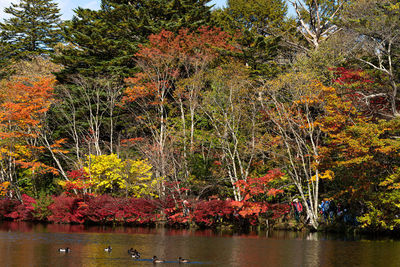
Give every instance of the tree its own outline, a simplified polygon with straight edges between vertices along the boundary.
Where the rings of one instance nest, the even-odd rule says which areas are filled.
[[[333,196],[342,203],[349,203],[352,207],[352,216],[357,216],[363,227],[373,230],[385,230],[398,228],[399,222],[395,215],[399,212],[398,167],[400,163],[399,153],[400,149],[399,134],[399,119],[385,120],[379,120],[379,110],[374,114],[375,109],[382,106],[382,101],[375,101],[381,96],[369,94],[370,98],[364,96],[369,83],[374,90],[377,85],[368,76],[359,71],[340,69],[341,76],[335,82],[341,84],[337,94],[331,94],[326,97],[325,115],[318,120],[320,128],[325,134],[324,143],[320,150],[321,168],[330,170],[334,172],[334,178],[324,185],[326,196]],[[360,209],[364,209],[362,215]]]
[[[146,196],[157,197],[156,191],[159,186],[160,179],[154,179],[151,171],[152,167],[146,160],[122,160],[115,154],[111,154],[109,155],[102,155],[98,156],[92,155],[87,156],[87,161],[86,159],[84,170],[89,176],[89,180],[96,192],[103,194],[106,193],[110,193],[114,195],[120,195],[125,193],[127,197],[130,193],[136,197],[142,197]]]
[[[12,17],[4,20],[4,23],[0,23],[0,42],[8,48],[4,52],[10,53],[4,56],[9,59],[26,59],[33,56],[44,55],[48,55],[52,52],[55,45],[62,40],[61,33],[59,27],[61,15],[56,3],[51,0],[22,0],[17,4],[12,4],[3,11]]]
[[[117,120],[119,113],[118,103],[122,97],[122,87],[118,81],[112,77],[101,77],[93,78],[78,76],[71,78],[71,84],[58,86],[54,96],[57,100],[50,110],[48,120],[49,122],[47,126],[42,132],[43,139],[50,141],[59,136],[67,139],[63,147],[71,153],[68,156],[64,155],[55,155],[54,160],[59,162],[65,167],[75,169],[79,169],[83,167],[85,155],[90,154],[98,155],[107,154],[115,152],[119,153],[120,144],[118,136],[121,133],[116,131],[117,126],[125,122]]]
[[[114,76],[131,77],[137,72],[136,63],[133,57],[139,50],[138,45],[145,43],[148,39],[149,35],[158,33],[163,29],[176,32],[181,28],[196,29],[202,25],[206,25],[210,18],[210,7],[206,6],[209,0],[139,0],[131,1],[103,0],[100,10],[96,11],[80,8],[76,9],[74,18],[66,23],[63,29],[65,39],[68,44],[61,48],[59,55],[55,56],[55,60],[66,67],[58,76],[60,80],[71,74],[80,74],[84,76],[110,75]]]
[[[318,217],[318,203],[320,191],[320,179],[333,179],[331,170],[321,168],[321,147],[323,143],[322,138],[323,134],[320,124],[319,119],[324,116],[328,96],[335,95],[335,88],[326,87],[316,81],[308,74],[299,73],[301,74],[287,74],[280,76],[274,80],[266,82],[264,91],[261,93],[262,109],[271,125],[272,136],[276,136],[275,141],[279,144],[276,148],[280,150],[277,157],[280,162],[282,169],[286,171],[291,180],[296,187],[297,191],[301,198],[308,217],[313,228],[317,229],[319,224]]]
[[[354,48],[349,53],[359,60],[365,66],[369,67],[385,76],[391,89],[383,92],[387,95],[390,100],[391,106],[391,115],[396,117],[400,115],[397,109],[398,102],[397,95],[399,78],[398,65],[398,53],[400,42],[400,9],[398,1],[390,0],[385,0],[381,1],[375,0],[364,0],[349,2],[345,9],[340,19],[340,26],[353,34],[353,44]]]
[[[226,8],[213,11],[213,22],[225,31],[237,37],[238,48],[242,51],[238,56],[240,59],[245,61],[248,66],[252,68],[254,75],[264,75],[273,76],[282,69],[277,59],[280,55],[282,58],[283,50],[281,39],[278,33],[286,30],[288,26],[288,21],[285,17],[287,12],[287,7],[283,0],[254,0],[250,1],[236,0],[229,0]]]
[[[86,160],[84,170],[90,177],[91,182],[94,184],[95,190],[101,194],[106,193],[119,194],[119,190],[126,188],[125,178],[123,174],[124,166],[122,159],[118,158],[117,154],[111,154],[109,155],[89,155]]]
[[[246,181],[252,170],[252,164],[256,155],[257,123],[258,106],[252,82],[249,78],[247,68],[240,64],[229,64],[218,68],[211,73],[210,82],[211,88],[204,93],[203,99],[201,105],[202,111],[207,117],[212,128],[210,135],[210,142],[219,155],[219,159],[224,171],[219,174],[223,180],[228,180],[236,202],[243,200],[243,196],[237,184],[239,180]]]
[[[20,77],[10,81],[2,81],[0,95],[0,134],[1,138],[0,147],[0,178],[2,182],[8,181],[16,195],[20,198],[20,181],[23,175],[33,179],[39,174],[49,173],[58,174],[57,170],[54,167],[47,165],[40,161],[40,157],[44,152],[45,149],[41,145],[39,136],[41,128],[44,124],[45,116],[53,100],[53,91],[54,79],[37,77],[36,79],[29,79]],[[26,169],[25,173],[21,172]]]
[[[294,8],[297,15],[297,29],[312,49],[317,50],[322,42],[329,38],[339,31],[341,29],[333,22],[339,15],[346,0],[289,0]],[[294,45],[303,48],[303,50],[308,51],[308,47],[298,43]]]
[[[250,1],[240,0],[228,0],[226,11],[228,13],[237,29],[243,28],[258,35],[265,36],[271,35],[272,32],[278,27],[282,27],[284,23],[284,18],[287,11],[287,7],[283,0],[254,0]]]
[[[143,70],[135,76],[126,80],[129,86],[125,92],[124,103],[134,103],[135,113],[138,121],[143,127],[143,132],[148,134],[147,138],[149,145],[144,152],[155,167],[155,177],[167,177],[173,164],[171,159],[173,146],[170,142],[176,139],[172,133],[177,129],[182,139],[183,159],[184,165],[183,170],[187,179],[187,154],[194,151],[195,116],[198,105],[200,92],[205,85],[204,80],[206,69],[224,52],[234,51],[235,49],[230,43],[231,37],[226,33],[217,29],[202,27],[196,32],[191,32],[187,29],[182,29],[176,34],[170,31],[162,31],[158,34],[150,35],[150,43],[146,46],[142,45],[140,51],[136,54],[138,66]],[[180,121],[180,127],[174,127],[176,120]],[[186,130],[189,123],[189,131]],[[189,144],[190,148],[186,149]]]

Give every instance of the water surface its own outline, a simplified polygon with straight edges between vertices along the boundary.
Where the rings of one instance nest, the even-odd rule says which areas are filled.
[[[400,266],[400,241],[389,239],[374,240],[357,237],[351,237],[313,233],[273,232],[262,233],[234,234],[215,233],[209,230],[205,231],[175,230],[162,228],[86,227],[79,225],[41,225],[27,223],[3,222],[0,226],[0,266],[49,266],[53,267],[104,266],[154,266],[150,259],[154,254],[168,262],[156,266],[247,266],[251,267],[266,266],[322,266],[327,267],[340,266],[372,266],[381,267]],[[132,247],[137,249],[142,255],[142,260],[136,261],[129,257],[127,250]],[[195,263],[187,264],[177,264],[178,256],[191,259]],[[57,252],[60,247],[70,247],[73,252],[65,254]],[[109,244],[112,248],[112,252],[107,254],[104,250]]]

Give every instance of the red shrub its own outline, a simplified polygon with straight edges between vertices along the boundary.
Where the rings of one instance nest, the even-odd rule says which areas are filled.
[[[114,198],[106,195],[96,197],[89,199],[88,206],[87,218],[89,221],[102,223],[113,222],[120,222],[140,224],[146,224],[155,222],[156,218],[156,213],[157,207],[154,201],[144,199],[128,198]]]
[[[229,203],[229,201],[215,200],[209,201],[202,201],[198,203],[195,207],[193,217],[194,222],[201,226],[213,226],[218,223],[222,222],[225,219],[229,219],[235,210],[232,207]]]
[[[268,218],[275,219],[282,216],[290,211],[290,206],[285,204],[270,204],[266,202],[235,201],[229,200],[223,201],[218,199],[214,199],[207,201],[201,200],[196,202],[180,201],[176,202],[172,200],[149,200],[137,198],[116,198],[106,195],[95,197],[91,197],[85,201],[81,198],[64,195],[53,197],[53,204],[43,206],[44,210],[40,210],[44,214],[52,214],[47,217],[48,221],[58,223],[77,223],[92,222],[101,224],[110,223],[125,223],[139,225],[152,224],[158,221],[163,214],[169,224],[179,224],[196,223],[197,225],[207,227],[214,227],[220,224],[227,223],[249,223],[253,225],[259,222],[259,218]],[[33,220],[36,200],[26,195],[22,195],[23,202],[6,199],[0,199],[0,219],[5,218],[9,218],[15,220]]]
[[[16,200],[12,200],[8,198],[4,198],[6,199],[0,199],[0,219],[3,219],[10,216],[6,216],[14,211],[16,206],[20,204],[20,202]]]
[[[83,223],[87,212],[88,208],[85,202],[80,198],[76,198],[63,195],[57,197],[53,197],[54,203],[49,206],[49,210],[53,213],[49,216],[48,220],[52,222],[59,223]]]
[[[6,216],[18,221],[19,220],[33,220],[33,213],[34,209],[33,205],[37,201],[33,198],[23,193],[22,198],[22,202],[16,207],[15,208],[13,212],[7,215]]]
[[[87,219],[92,222],[100,223],[104,223],[108,222],[116,220],[115,219],[115,215],[119,209],[119,203],[112,197],[108,195],[102,195],[95,197],[91,198],[88,202]]]
[[[157,217],[156,213],[157,209],[156,203],[153,201],[144,199],[134,198],[129,199],[125,199],[119,214],[118,213],[117,217],[129,223],[142,224],[147,224],[156,222]]]

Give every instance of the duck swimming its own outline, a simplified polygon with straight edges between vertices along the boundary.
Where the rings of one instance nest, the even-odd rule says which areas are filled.
[[[140,258],[141,254],[135,249],[131,248],[128,250],[128,252],[132,257],[133,258],[137,259]]]
[[[67,253],[71,252],[71,249],[68,247],[64,248],[59,248],[58,251],[60,252]]]
[[[164,260],[158,259],[158,257],[157,256],[153,256],[153,260],[152,258],[153,263],[162,263],[166,261]]]
[[[109,252],[113,251],[112,250],[111,246],[108,246],[108,247],[104,249],[104,251]]]
[[[187,259],[185,259],[181,257],[179,257],[178,260],[179,263],[189,263],[191,262]]]
[[[140,258],[140,254],[133,253],[132,252],[131,257],[135,259],[139,259]]]

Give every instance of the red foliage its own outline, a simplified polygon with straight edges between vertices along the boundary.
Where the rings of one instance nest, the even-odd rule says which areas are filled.
[[[116,216],[120,221],[124,221],[128,223],[141,224],[145,224],[154,223],[157,217],[156,215],[157,207],[154,201],[144,199],[136,198],[132,198],[128,199],[123,199],[122,205],[119,213],[116,214]]]
[[[218,50],[237,51],[237,49],[230,44],[231,36],[225,32],[217,28],[202,27],[196,32],[191,32],[187,29],[181,29],[177,35],[172,32],[164,30],[157,34],[153,34],[149,36],[149,46],[139,45],[140,51],[135,55],[140,58],[156,60],[162,62],[171,62],[175,60],[197,62],[210,62],[221,52]],[[178,75],[178,71],[176,68],[171,77],[175,77]]]
[[[258,202],[236,201],[232,201],[231,204],[235,209],[235,213],[236,215],[248,220],[251,225],[256,225],[261,217],[265,218],[276,219],[290,212],[290,205],[286,204],[271,204],[267,202]]]
[[[196,204],[193,214],[193,221],[201,226],[214,226],[221,222],[230,218],[234,211],[233,207],[231,206],[229,201],[217,200],[213,200],[209,201],[201,201]]]
[[[10,199],[8,198],[3,198],[5,199],[0,199],[0,219],[3,219],[8,217],[7,215],[13,212],[16,206],[17,206],[21,203],[19,201]]]
[[[124,198],[114,198],[107,195],[92,198],[88,201],[87,220],[92,222],[101,223],[115,222],[141,224],[147,224],[155,222],[156,216],[156,206],[154,202],[146,199]]]
[[[352,102],[364,115],[369,116],[373,115],[374,113],[385,112],[389,112],[390,106],[389,98],[384,87],[379,80],[380,77],[373,78],[363,70],[346,69],[346,68],[341,67],[339,68],[330,69],[337,76],[333,81],[339,89],[340,88],[343,92],[341,93],[345,99]]]
[[[119,203],[112,197],[108,195],[102,195],[97,197],[91,198],[88,202],[88,206],[87,219],[90,221],[100,223],[104,223],[112,221],[115,221],[115,216],[119,209]]]
[[[87,212],[87,206],[85,202],[80,198],[76,198],[64,195],[61,195],[57,197],[53,197],[53,203],[49,206],[49,210],[53,213],[51,214],[48,219],[50,222],[61,223],[83,223]]]
[[[329,70],[333,71],[338,77],[332,81],[336,83],[343,85],[348,84],[354,84],[359,83],[363,84],[368,83],[374,83],[374,82],[370,76],[365,74],[366,73],[362,70],[347,69],[343,67],[342,67],[331,69]]]
[[[67,172],[67,175],[70,180],[64,182],[63,187],[64,190],[67,195],[78,195],[79,197],[83,197],[86,195],[88,195],[88,191],[92,185],[92,183],[89,176],[83,169],[78,169],[80,170],[75,170]]]
[[[244,197],[245,202],[246,201],[258,195],[262,194],[266,194],[269,196],[275,196],[280,193],[283,193],[283,190],[272,188],[270,188],[269,183],[285,175],[278,169],[274,169],[269,171],[265,176],[253,178],[249,177],[246,181],[240,180],[235,184],[239,189]]]
[[[8,215],[7,216],[14,219],[15,220],[32,220],[33,218],[34,207],[33,206],[36,202],[37,201],[33,198],[23,193],[22,198],[22,202],[15,208],[14,212],[13,212]]]
[[[202,200],[189,203],[188,201],[181,201],[177,203],[171,199],[162,201],[131,198],[116,198],[106,195],[95,197],[91,197],[85,200],[81,198],[62,195],[57,197],[53,197],[53,203],[47,208],[52,214],[47,218],[49,222],[60,223],[96,223],[100,224],[113,223],[123,224],[146,225],[156,223],[160,218],[162,213],[166,215],[168,224],[181,224],[194,223],[203,227],[213,227],[225,223],[235,224],[244,220],[252,224],[256,224],[261,216],[275,219],[290,211],[290,205],[275,204],[271,204],[263,202],[238,202],[230,200],[225,201],[217,199],[213,199],[208,201]],[[32,204],[36,202],[34,199],[24,194],[22,203],[7,199],[0,200],[0,218],[8,218],[16,221],[21,220],[34,220],[33,214],[34,210]]]
[[[182,29],[176,34],[172,32],[164,30],[157,34],[153,34],[149,36],[149,44],[145,45],[139,45],[140,50],[135,55],[143,72],[138,74],[134,77],[126,79],[126,82],[129,86],[125,92],[123,103],[133,102],[139,99],[143,99],[148,98],[147,104],[152,105],[160,105],[164,96],[162,91],[168,88],[172,88],[174,81],[179,78],[185,78],[212,63],[224,51],[237,52],[238,50],[231,44],[232,38],[229,34],[217,28],[200,27],[197,32],[190,32],[186,29]]]

